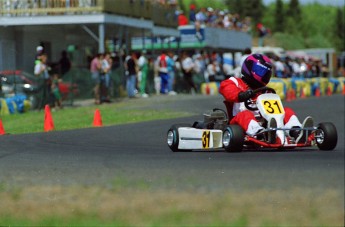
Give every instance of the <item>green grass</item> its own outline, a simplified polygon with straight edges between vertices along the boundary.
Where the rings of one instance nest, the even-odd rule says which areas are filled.
[[[95,110],[99,108],[102,118],[103,126],[107,126],[119,124],[139,122],[163,119],[169,119],[191,115],[186,112],[179,112],[166,109],[156,109],[150,106],[148,102],[139,103],[137,102],[119,102],[121,103],[107,104],[98,106],[76,107],[70,107],[55,111],[51,111],[54,123],[54,130],[69,130],[73,129],[93,127],[93,121]],[[45,110],[39,111],[32,111],[22,114],[15,114],[2,116],[2,122],[6,133],[11,134],[18,134],[40,132],[44,132],[44,120]]]
[[[164,190],[153,190],[128,188],[125,183],[121,183],[126,189],[120,190],[94,186],[90,187],[76,186],[65,187],[57,186],[29,186],[20,190],[20,196],[15,198],[11,196],[11,187],[0,192],[0,226],[7,226],[135,226],[225,226],[234,227],[255,226],[259,227],[272,226],[343,226],[344,222],[343,202],[339,199],[343,193],[328,189],[321,194],[305,189],[293,189],[288,192],[269,190],[245,191],[207,192]]]

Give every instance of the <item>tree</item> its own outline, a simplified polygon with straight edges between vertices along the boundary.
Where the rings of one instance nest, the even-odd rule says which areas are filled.
[[[345,34],[344,33],[345,29],[344,14],[343,10],[340,8],[337,9],[335,20],[334,23],[335,32],[334,30],[335,36],[335,40],[334,40],[338,50],[343,51],[345,50],[344,43]]]
[[[256,24],[259,22],[261,22],[264,15],[264,11],[265,7],[262,2],[262,0],[227,0],[226,3],[231,13],[237,13],[239,14],[241,18],[243,18],[247,16],[251,17],[253,19],[253,23]]]
[[[284,11],[283,6],[283,1],[281,0],[276,0],[275,18],[274,23],[274,31],[277,32],[283,32],[285,29]]]
[[[301,17],[301,9],[299,4],[299,0],[290,0],[289,6],[287,12],[287,16],[294,18],[295,21],[300,21]]]

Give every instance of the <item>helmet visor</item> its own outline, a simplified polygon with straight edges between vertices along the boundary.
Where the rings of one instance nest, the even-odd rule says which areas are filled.
[[[270,69],[269,67],[268,69],[268,67],[264,65],[259,62],[254,62],[253,64],[252,71],[256,73],[255,74],[259,76],[260,77],[264,77]]]

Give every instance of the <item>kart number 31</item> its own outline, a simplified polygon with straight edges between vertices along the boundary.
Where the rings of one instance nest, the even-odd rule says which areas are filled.
[[[202,145],[204,149],[209,148],[210,142],[210,131],[204,131],[202,135]]]
[[[282,106],[280,101],[278,100],[263,100],[262,103],[264,107],[266,114],[283,114],[284,112],[284,110]]]

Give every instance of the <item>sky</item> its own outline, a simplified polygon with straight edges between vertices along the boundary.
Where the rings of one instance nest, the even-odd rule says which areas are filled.
[[[344,4],[345,0],[299,0],[299,3],[302,4],[306,4],[310,3],[317,2],[321,4],[327,5],[342,6],[344,7]],[[274,2],[276,2],[276,0],[263,0],[264,5],[265,4],[268,4]],[[289,2],[289,0],[282,0],[285,2]]]

